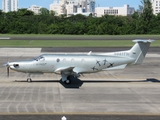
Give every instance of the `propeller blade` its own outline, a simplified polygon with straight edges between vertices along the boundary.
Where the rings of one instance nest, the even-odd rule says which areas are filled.
[[[7,76],[9,79],[9,71],[10,67],[7,67]]]

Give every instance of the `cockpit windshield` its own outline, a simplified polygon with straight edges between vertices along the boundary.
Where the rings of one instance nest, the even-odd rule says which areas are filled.
[[[45,58],[43,56],[39,56],[35,58],[34,59],[34,60],[39,61],[45,61]]]

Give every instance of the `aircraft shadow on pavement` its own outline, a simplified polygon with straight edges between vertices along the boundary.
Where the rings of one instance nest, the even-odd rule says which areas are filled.
[[[146,82],[160,82],[160,80],[153,78],[148,78],[150,79],[146,79]]]
[[[78,89],[83,85],[83,81],[81,81],[81,80],[76,78],[72,78],[71,83],[70,84],[66,84],[63,82],[61,81],[63,80],[60,80],[60,84],[66,88],[74,88]]]
[[[66,84],[63,82],[61,81],[63,80],[34,80],[30,83],[34,83],[38,82],[36,83],[41,82],[45,82],[45,83],[49,82],[56,83],[60,83],[63,87],[68,88],[72,88],[79,89],[82,85],[83,83],[84,82],[79,79],[73,77],[70,84]],[[20,80],[15,80],[15,82],[26,82],[28,81]]]
[[[134,83],[139,82],[147,82],[160,83],[160,80],[153,78],[148,78],[145,80],[121,80],[117,81],[109,80],[85,80],[83,81],[79,79],[73,78],[72,79],[70,84],[66,84],[63,82],[61,81],[63,80],[36,80],[34,81],[33,79],[32,83],[41,82],[45,82],[45,83],[49,82],[56,83],[60,83],[63,87],[68,88],[73,88],[78,89],[85,83],[123,83],[121,82],[126,83],[127,83],[131,82],[129,83],[136,82]],[[21,80],[15,80],[15,82],[25,82],[27,81]]]
[[[107,83],[105,82],[112,83],[120,83],[125,82],[123,83],[127,82],[125,83],[130,82],[157,82],[155,83],[160,82],[160,80],[153,78],[149,78],[145,80],[117,80],[119,81],[108,80],[104,81],[106,80],[96,80],[98,81],[94,80],[95,81],[91,80],[83,81],[83,83]]]

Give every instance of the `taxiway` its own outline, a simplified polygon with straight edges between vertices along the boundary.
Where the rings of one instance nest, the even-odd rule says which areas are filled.
[[[73,88],[74,87],[69,88],[69,86],[66,88],[59,82],[60,76],[54,74],[34,75],[32,76],[33,82],[28,84],[26,81],[27,74],[10,71],[10,78],[6,78],[6,68],[2,66],[5,62],[10,61],[29,59],[41,54],[41,49],[37,48],[31,49],[12,48],[8,49],[4,48],[0,48],[0,65],[1,63],[0,72],[0,114],[52,114],[91,114],[104,115],[108,114],[113,115],[160,115],[160,73],[159,75],[160,67],[160,57],[159,53],[148,53],[145,59],[143,64],[139,66],[131,66],[123,70],[103,72],[98,73],[94,74],[90,74],[80,78],[82,82],[81,86]]]

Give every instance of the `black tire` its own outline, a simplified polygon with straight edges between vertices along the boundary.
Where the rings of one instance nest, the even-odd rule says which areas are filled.
[[[65,84],[71,84],[71,77],[73,76],[68,76],[66,82],[65,80]]]
[[[32,80],[33,79],[29,78],[27,80],[28,83],[32,82]]]
[[[71,80],[67,80],[66,79],[65,84],[70,84],[71,82]]]

